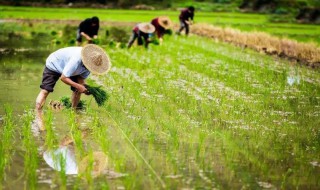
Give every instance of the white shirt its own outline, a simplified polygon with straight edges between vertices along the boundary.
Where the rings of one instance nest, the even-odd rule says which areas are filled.
[[[83,78],[87,78],[89,76],[90,72],[83,64],[81,57],[81,53],[82,47],[67,47],[58,50],[50,54],[46,61],[46,67],[52,71],[62,74],[67,77],[69,77],[79,75]]]

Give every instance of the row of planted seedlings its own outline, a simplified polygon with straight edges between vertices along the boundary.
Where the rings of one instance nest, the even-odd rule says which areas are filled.
[[[14,122],[13,113],[13,108],[8,105],[4,105],[4,115],[1,117],[0,140],[0,189],[4,188],[3,187],[3,181],[5,181],[7,176],[6,177],[6,172],[11,169],[10,168],[13,154],[14,154],[14,148],[16,127],[17,127]]]
[[[223,148],[228,161],[225,166],[230,168],[230,173],[248,170],[248,165],[254,164],[255,168],[246,172],[252,176],[245,183],[258,185],[259,183],[253,183],[256,176],[262,181],[267,180],[265,176],[272,170],[271,163],[282,164],[282,159],[286,156],[282,151],[297,148],[288,144],[287,139],[278,138],[284,133],[292,139],[300,128],[289,123],[282,125],[287,127],[281,128],[273,123],[287,119],[279,113],[290,111],[289,102],[274,96],[274,101],[270,102],[269,97],[265,95],[273,91],[280,91],[279,96],[298,96],[302,94],[287,93],[283,73],[290,69],[284,65],[278,72],[274,70],[274,63],[266,56],[263,65],[252,65],[248,59],[246,51],[244,52],[240,61],[225,54],[210,58],[209,48],[197,52],[197,56],[204,54],[199,57],[199,64],[194,61],[187,62],[195,57],[191,54],[182,61],[170,53],[173,48],[167,46],[154,52],[149,51],[148,54],[139,50],[130,52],[130,57],[127,52],[121,51],[115,52],[115,55],[121,53],[118,63],[124,67],[115,71],[128,75],[120,80],[129,80],[128,84],[122,83],[121,97],[117,98],[123,101],[124,106],[130,106],[124,109],[129,117],[138,117],[129,112],[144,113],[136,124],[143,123],[142,128],[156,128],[157,137],[163,137],[165,126],[169,126],[170,134],[165,142],[175,139],[181,143],[186,124],[179,131],[179,123],[176,117],[172,118],[172,115],[190,118],[195,118],[194,123],[198,122],[199,128],[206,128],[212,133],[216,132],[215,138],[222,139],[227,148]],[[284,185],[293,186],[305,185],[307,181],[295,182],[298,174],[292,175],[287,183],[281,176],[288,174],[288,168],[283,168],[282,174],[271,177],[276,186]],[[201,93],[210,95],[214,101],[205,102],[197,97],[195,93],[190,95],[190,90],[213,81],[217,81],[213,85],[216,89],[209,89],[208,85],[202,88],[208,91]],[[226,68],[208,69],[207,65],[217,61],[222,61],[227,64],[233,77],[239,76],[236,83],[234,78],[227,76],[228,72],[221,74],[221,70]],[[166,100],[171,98],[173,102],[167,103],[159,100],[154,106],[147,100],[158,96]],[[179,84],[174,88],[168,88],[169,77],[178,77],[173,79],[174,84]],[[184,40],[178,40],[179,44],[186,43],[189,47],[195,45]],[[308,163],[298,162],[297,167],[308,167]],[[229,164],[241,158],[243,164]],[[232,46],[224,46],[226,51],[232,51]],[[250,53],[254,60],[261,55]],[[312,185],[316,185],[315,178],[310,178]],[[311,121],[308,127],[313,128],[315,123]],[[260,162],[261,157],[271,162]],[[289,122],[294,122],[298,118],[292,117]],[[187,50],[182,48],[181,52],[187,54]],[[199,139],[203,139],[204,134],[199,134]],[[313,134],[309,134],[304,137],[298,137],[304,139]],[[309,172],[316,172],[311,166]],[[272,146],[277,148],[270,153]],[[123,92],[130,92],[127,97]],[[140,104],[149,105],[142,108]],[[175,63],[183,63],[182,67]],[[208,81],[200,81],[206,77]],[[222,49],[217,43],[216,48]],[[120,120],[124,123],[125,116]],[[163,54],[163,58],[156,55]],[[255,87],[260,84],[261,89]],[[141,137],[147,135],[142,132]],[[173,53],[179,54],[179,50]],[[138,80],[136,84],[132,80]],[[129,133],[133,130],[131,126]],[[315,143],[308,141],[311,145]],[[297,153],[304,150],[299,149]],[[242,155],[246,155],[245,160]],[[276,83],[278,79],[280,84]],[[307,95],[308,91],[303,93]],[[274,81],[269,83],[266,81]],[[151,116],[145,115],[149,113]],[[308,84],[303,84],[302,87]]]
[[[241,104],[233,104],[227,115],[230,120],[230,115],[239,121],[244,120],[241,127],[241,123],[227,122],[227,126],[234,128],[234,127],[243,129],[236,129],[234,133],[243,137],[250,137],[249,142],[253,142],[250,146],[250,152],[254,153],[257,161],[256,165],[261,165],[259,161],[263,158],[279,165],[282,166],[284,162],[290,163],[289,169],[284,167],[283,175],[287,174],[287,171],[293,171],[288,181],[288,185],[297,186],[317,186],[317,181],[313,176],[304,181],[296,181],[299,175],[300,168],[305,168],[307,175],[317,172],[317,168],[312,167],[310,163],[313,159],[318,159],[314,151],[310,156],[310,151],[302,149],[307,148],[300,145],[306,143],[316,149],[319,149],[317,139],[319,133],[315,133],[317,122],[313,118],[318,114],[316,110],[319,105],[318,97],[314,94],[319,92],[319,86],[314,84],[310,84],[303,80],[298,84],[296,83],[292,86],[287,83],[287,77],[286,73],[290,72],[291,67],[281,63],[276,65],[283,65],[274,71],[274,61],[266,57],[260,61],[266,66],[254,68],[240,57],[247,59],[246,53],[242,56],[218,57],[219,61],[223,60],[223,65],[221,69],[215,68],[214,70],[207,67],[202,71],[197,67],[190,65],[189,69],[201,72],[208,76],[218,76],[215,80],[223,81],[225,86],[230,87],[235,90],[236,95],[240,93],[241,97],[235,97],[235,103],[239,102]],[[270,163],[268,161],[265,166],[259,166],[264,173],[273,171],[268,167]],[[272,177],[277,185],[281,186],[285,185],[282,179],[278,180],[276,175]],[[303,79],[307,69],[301,68],[301,77]],[[221,74],[226,67],[233,73],[229,73]],[[295,159],[295,165],[291,165],[290,159]],[[242,138],[234,144],[242,144]],[[302,156],[307,160],[299,160]],[[292,143],[292,139],[295,139],[296,143]],[[229,93],[222,96],[227,97]],[[307,71],[313,73],[315,71]],[[310,117],[307,115],[315,115]],[[309,153],[310,157],[306,157]],[[260,59],[263,56],[259,55]],[[295,134],[302,134],[298,136]],[[240,110],[241,112],[237,115]]]
[[[202,131],[200,122],[192,120],[187,114],[188,110],[192,110],[197,107],[197,101],[191,100],[187,102],[190,107],[185,108],[188,95],[173,89],[168,88],[167,77],[177,74],[167,70],[173,70],[170,65],[167,65],[164,60],[156,56],[160,52],[146,52],[138,50],[130,52],[130,56],[125,52],[116,52],[121,54],[121,56],[112,56],[120,59],[116,61],[122,66],[119,68],[115,68],[112,77],[118,77],[111,81],[121,81],[121,83],[117,83],[113,94],[118,94],[121,96],[114,98],[121,104],[118,109],[114,109],[118,105],[113,105],[112,115],[120,121],[121,125],[133,139],[136,139],[137,143],[142,151],[147,151],[144,155],[150,159],[156,160],[156,162],[152,162],[152,166],[156,168],[157,173],[163,173],[162,178],[166,179],[165,184],[179,187],[188,186],[192,186],[197,184],[201,186],[201,181],[206,180],[211,185],[209,180],[202,172],[204,168],[200,168],[193,160],[197,157],[203,160],[207,158],[199,156],[202,151],[204,140],[208,133],[212,133],[211,129]],[[176,105],[179,100],[184,106]],[[149,148],[143,148],[147,142]],[[165,57],[170,59],[173,57],[167,56]],[[154,153],[152,149],[159,151]],[[157,155],[155,159],[152,155]],[[179,178],[175,181],[173,178]],[[197,114],[195,110],[193,114]],[[114,76],[115,74],[120,76]]]

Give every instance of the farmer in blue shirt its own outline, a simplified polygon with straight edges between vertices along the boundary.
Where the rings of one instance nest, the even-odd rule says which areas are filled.
[[[55,84],[59,78],[66,84],[71,86],[71,90],[73,91],[71,99],[72,107],[75,108],[78,104],[80,99],[81,93],[89,94],[89,93],[85,86],[85,80],[89,75],[91,71],[94,74],[103,74],[110,70],[111,65],[110,61],[107,55],[103,49],[98,46],[93,44],[90,44],[83,47],[68,47],[60,49],[50,54],[46,61],[46,63],[43,74],[40,93],[38,95],[36,101],[36,105],[37,123],[40,130],[44,130],[44,127],[42,117],[42,108],[49,93],[53,92]]]

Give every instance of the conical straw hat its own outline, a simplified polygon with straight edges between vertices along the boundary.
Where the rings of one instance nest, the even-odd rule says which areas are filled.
[[[165,16],[160,16],[159,18],[158,16],[158,21],[160,26],[167,30],[168,29],[172,27],[172,23],[169,17]]]
[[[105,73],[109,71],[111,67],[111,62],[108,56],[104,50],[100,47],[96,45],[92,44],[87,44],[89,45],[84,46],[81,53],[83,63],[88,70],[94,74],[100,75]]]
[[[80,161],[79,166],[79,173],[82,174],[86,172],[86,171],[90,166],[91,159],[93,159],[91,175],[94,177],[96,177],[100,175],[106,169],[108,162],[108,158],[103,152],[99,152],[99,151],[97,152],[93,152],[92,155],[89,155],[85,157]]]
[[[152,24],[148,23],[142,23],[138,24],[138,26],[139,30],[145,33],[153,33],[155,30],[155,28]]]

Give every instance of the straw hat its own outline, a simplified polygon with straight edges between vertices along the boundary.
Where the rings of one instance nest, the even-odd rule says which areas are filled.
[[[145,33],[153,33],[155,30],[155,28],[152,24],[148,23],[142,23],[138,24],[138,26],[139,30]]]
[[[158,22],[160,26],[167,30],[167,29],[171,28],[172,24],[172,23],[169,17],[165,16],[161,16],[159,17],[158,18]]]
[[[90,166],[92,167],[91,174],[94,177],[96,177],[100,175],[107,167],[108,161],[108,157],[102,152],[97,151],[92,153],[92,156],[89,155],[85,157],[80,161],[79,166],[79,173],[81,174],[85,173],[89,168],[90,170]]]
[[[85,45],[82,49],[81,55],[83,63],[88,70],[94,74],[100,75],[105,73],[109,71],[111,67],[111,62],[108,56],[104,50],[98,46],[93,44],[87,44],[89,45]]]

